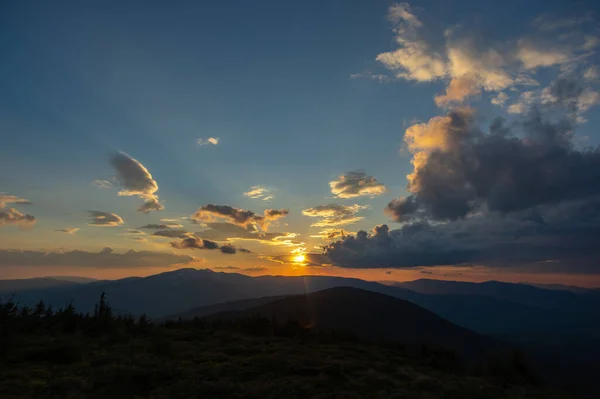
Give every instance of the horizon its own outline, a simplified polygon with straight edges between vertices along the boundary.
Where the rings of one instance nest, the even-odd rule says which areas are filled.
[[[197,4],[188,0],[173,8],[152,0],[144,7],[112,1],[95,4],[5,4],[0,7],[0,48],[6,60],[0,68],[0,132],[0,268],[3,279],[68,276],[114,280],[134,276],[144,277],[183,268],[249,275],[317,275],[400,282],[428,279],[446,281],[557,284],[589,288],[600,288],[600,107],[600,5],[590,1],[504,2],[501,7],[473,1],[347,2],[336,0],[289,5],[272,0],[259,3]]]
[[[444,275],[439,278],[422,277],[406,280],[376,280],[360,279],[356,277],[338,276],[327,274],[300,274],[296,275],[278,274],[264,274],[250,275],[243,273],[244,269],[239,269],[223,268],[219,269],[186,267],[182,268],[162,271],[158,273],[143,275],[130,275],[125,277],[111,278],[101,278],[67,275],[45,275],[32,277],[8,278],[0,278],[0,281],[25,280],[34,279],[83,279],[80,283],[85,283],[97,281],[114,281],[131,278],[142,278],[154,276],[166,273],[175,272],[182,270],[209,271],[214,273],[235,274],[251,277],[334,277],[355,278],[360,280],[384,284],[407,283],[425,280],[426,281],[437,281],[480,284],[487,283],[500,283],[526,285],[534,287],[543,288],[554,285],[558,286],[587,289],[598,289],[600,286],[588,285],[590,286],[553,283],[532,283],[524,281],[520,281],[485,279],[474,281],[462,280],[450,277],[444,278]],[[89,279],[89,281],[84,280]]]

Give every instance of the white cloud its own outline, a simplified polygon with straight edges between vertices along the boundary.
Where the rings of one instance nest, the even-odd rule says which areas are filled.
[[[57,232],[62,232],[68,234],[73,234],[80,230],[80,228],[72,227],[66,227],[66,228],[54,230]]]
[[[0,208],[2,208],[6,207],[6,204],[10,203],[31,204],[31,202],[26,199],[11,195],[10,195],[0,192]]]
[[[94,180],[93,183],[96,187],[105,189],[106,188],[110,188],[112,187],[112,183],[110,181],[106,180]]]
[[[255,199],[259,199],[263,201],[268,201],[274,198],[274,197],[270,192],[270,190],[266,188],[261,186],[256,185],[254,186],[253,186],[246,192],[243,195],[249,198]]]
[[[207,139],[203,139],[201,138],[197,139],[197,144],[198,146],[213,145],[218,145],[219,141],[219,138],[217,137],[210,137]]]
[[[579,32],[558,35],[549,33],[553,30],[571,27],[590,20],[589,16],[578,18],[555,20],[548,17],[539,18],[535,24],[539,29],[528,36],[523,36],[497,43],[491,42],[481,35],[470,33],[464,33],[462,26],[446,30],[444,38],[437,42],[432,41],[425,26],[408,4],[403,3],[389,7],[388,18],[392,23],[397,48],[377,55],[376,59],[393,73],[394,78],[419,82],[444,81],[447,85],[445,93],[436,96],[434,100],[439,107],[447,107],[459,105],[470,97],[476,96],[485,91],[496,95],[491,97],[494,105],[503,106],[508,96],[503,92],[508,90],[517,91],[523,86],[535,86],[539,85],[535,77],[540,69],[555,68],[555,73],[563,73],[576,70],[588,60],[600,43],[598,36],[586,36]],[[520,105],[514,105],[511,109],[514,114],[520,109]],[[594,70],[588,69],[587,76],[594,76]]]

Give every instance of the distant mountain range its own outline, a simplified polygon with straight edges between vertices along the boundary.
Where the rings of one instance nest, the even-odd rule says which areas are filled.
[[[580,293],[561,290],[548,290],[527,285],[497,282],[469,283],[434,280],[421,280],[390,285],[349,278],[322,276],[269,276],[251,277],[239,274],[216,272],[207,269],[199,270],[187,268],[141,278],[135,277],[111,281],[101,280],[88,283],[77,283],[44,279],[2,281],[0,293],[6,296],[10,292],[15,292],[15,299],[21,303],[32,306],[41,299],[55,307],[65,307],[71,300],[79,311],[92,311],[101,293],[105,292],[114,309],[136,315],[145,313],[154,318],[161,318],[184,312],[195,307],[209,306],[244,299],[302,294],[337,287],[353,287],[380,293],[412,302],[439,315],[454,323],[477,332],[486,334],[545,333],[587,333],[600,331],[600,296],[594,291]]]

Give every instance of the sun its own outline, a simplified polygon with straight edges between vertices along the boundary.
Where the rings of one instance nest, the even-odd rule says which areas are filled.
[[[302,263],[304,262],[306,258],[304,254],[301,254],[297,255],[292,258],[295,263]]]

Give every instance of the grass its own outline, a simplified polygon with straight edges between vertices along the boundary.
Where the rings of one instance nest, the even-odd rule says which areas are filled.
[[[318,334],[293,337],[260,335],[224,328],[207,328],[191,322],[178,325],[153,327],[142,333],[132,333],[128,330],[116,329],[104,334],[87,334],[77,331],[68,334],[52,331],[12,334],[9,350],[0,364],[0,390],[2,398],[112,398],[237,398],[241,399],[332,398],[348,399],[355,398],[546,398],[559,397],[538,387],[518,385],[476,377],[437,368],[425,357],[416,357],[397,345],[386,345],[347,339],[322,338]]]

